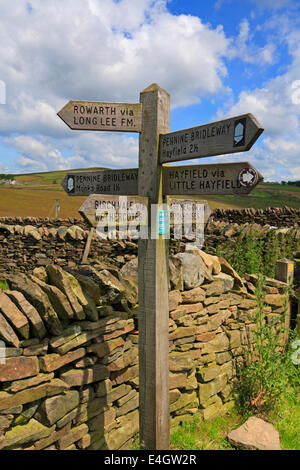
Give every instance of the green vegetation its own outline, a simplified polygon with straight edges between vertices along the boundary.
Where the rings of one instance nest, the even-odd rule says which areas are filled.
[[[14,180],[14,175],[8,174],[0,174],[0,180],[4,179],[5,180]]]
[[[300,438],[299,434],[300,424],[300,402],[299,397],[300,396],[296,397],[296,393],[294,396],[290,396],[284,399],[280,404],[276,412],[271,414],[269,420],[275,427],[279,433],[282,449],[287,450],[300,450]]]
[[[236,411],[230,410],[232,411],[223,417],[218,417],[211,421],[203,421],[200,415],[195,415],[191,421],[183,423],[175,429],[171,430],[171,450],[234,450],[234,447],[227,441],[227,433],[239,426],[243,423],[243,418],[236,413]]]
[[[250,416],[254,414],[266,418],[272,413],[278,411],[282,399],[295,398],[297,387],[299,390],[300,380],[299,369],[297,365],[294,365],[291,359],[291,350],[287,350],[284,342],[285,334],[285,317],[288,311],[288,288],[285,294],[286,300],[283,314],[269,317],[266,322],[265,313],[265,301],[264,278],[260,274],[256,288],[256,299],[258,304],[255,315],[252,319],[256,326],[255,330],[251,332],[254,342],[248,350],[245,358],[245,362],[241,367],[238,374],[238,379],[235,385],[235,394],[237,410],[243,415]]]
[[[106,168],[100,167],[94,167],[96,168],[80,169],[64,170],[45,172],[35,173],[31,173],[20,175],[15,175],[15,179],[19,184],[18,189],[26,188],[27,189],[35,189],[52,190],[51,185],[55,186],[55,190],[63,191],[63,188],[61,187],[61,183],[67,173],[91,170],[100,170]]]
[[[171,450],[236,450],[227,440],[227,436],[230,431],[237,428],[247,420],[248,416],[242,415],[234,408],[226,415],[210,421],[203,421],[199,415],[195,415],[190,422],[184,423],[171,431]],[[300,437],[299,433],[300,425],[300,403],[295,394],[283,398],[279,404],[276,411],[269,414],[266,420],[272,424],[276,428],[279,433],[282,450],[300,450]],[[136,441],[134,449],[138,449],[138,444]]]
[[[171,450],[236,450],[227,440],[227,435],[231,430],[235,429],[245,422],[247,418],[239,414],[236,409],[232,409],[226,416],[217,418],[211,421],[202,421],[199,416],[195,416],[191,422],[184,423],[176,429],[171,432]],[[289,398],[282,402],[277,412],[268,417],[268,421],[279,431],[281,446],[283,450],[300,450],[300,439],[298,431],[300,427],[300,404],[295,399]]]
[[[281,181],[282,186],[283,185],[286,185],[300,187],[300,180],[296,181],[290,181],[284,182],[286,181]]]
[[[268,277],[275,277],[275,271],[276,261],[281,258],[285,258],[293,259],[293,252],[298,251],[298,243],[296,238],[292,235],[287,236],[283,233],[278,233],[274,230],[269,230],[266,232],[257,231],[251,228],[245,229],[241,226],[240,231],[234,236],[226,241],[226,244],[217,246],[216,253],[217,256],[222,256],[230,263],[240,276],[244,276],[245,273],[259,274],[260,273]]]
[[[272,424],[278,430],[282,450],[300,450],[300,402],[299,398],[300,374],[299,365],[292,364],[291,355],[292,349],[284,346],[284,318],[287,313],[288,301],[288,295],[285,296],[284,313],[266,322],[265,317],[265,301],[264,276],[259,276],[256,290],[257,310],[253,319],[256,325],[256,330],[252,331],[254,341],[253,346],[245,356],[245,362],[240,368],[234,387],[235,407],[226,415],[210,421],[203,421],[200,414],[193,415],[190,420],[171,430],[171,450],[232,450],[236,449],[226,440],[228,433],[242,424],[251,416],[255,415],[261,417]],[[133,449],[139,449],[139,444],[137,439],[133,444]],[[289,332],[292,342],[295,338],[293,332]],[[285,294],[292,294],[291,290],[287,289]]]
[[[7,283],[5,280],[1,280],[0,278],[0,290],[8,290],[9,288],[8,284]]]
[[[265,209],[269,207],[282,207],[286,206],[300,209],[300,187],[292,185],[282,185],[279,183],[260,183],[249,195],[243,196],[239,195],[229,196],[204,196],[209,201],[218,201],[223,203],[225,202],[230,206],[231,204],[243,208]]]
[[[226,437],[229,432],[242,424],[244,420],[235,410],[231,410],[226,416],[216,418],[210,421],[204,421],[199,413],[195,415],[188,421],[183,422],[181,425],[175,427],[171,427],[170,434],[170,450],[234,450],[234,448],[228,441]],[[137,439],[133,442],[132,450],[139,450],[139,440]]]
[[[0,216],[24,216],[47,217],[50,209],[55,192],[58,198],[61,198],[61,204],[62,210],[60,214],[61,217],[78,216],[78,209],[80,206],[78,198],[71,198],[70,199],[61,186],[61,183],[66,174],[70,172],[101,170],[106,169],[102,167],[92,167],[94,168],[52,171],[46,172],[11,175],[1,175],[7,178],[15,179],[17,183],[15,186],[10,186],[0,181]],[[208,200],[211,210],[218,208],[229,208],[233,209],[248,208],[260,208],[289,206],[296,208],[300,208],[300,187],[292,185],[285,185],[278,183],[260,183],[251,194],[244,196],[206,196],[201,197]],[[199,199],[199,196],[188,196],[192,198]],[[37,199],[42,202],[36,203]],[[68,197],[71,201],[67,201]]]
[[[288,190],[297,191],[297,187],[299,182],[291,182],[283,184],[285,183],[281,182],[282,183],[276,182],[262,182],[257,186],[258,188],[261,187],[273,188],[282,189]],[[293,187],[289,188],[282,188],[283,185],[291,185]]]
[[[230,431],[237,428],[247,420],[247,416],[240,415],[235,407],[226,415],[210,421],[203,421],[200,415],[194,415],[189,422],[185,422],[175,428],[171,428],[170,443],[171,450],[237,450],[227,441],[227,436]],[[300,450],[300,437],[299,433],[300,425],[300,402],[294,396],[290,396],[283,399],[276,412],[269,415],[267,419],[279,432],[282,450]],[[139,442],[137,438],[132,446],[132,450],[139,450]]]

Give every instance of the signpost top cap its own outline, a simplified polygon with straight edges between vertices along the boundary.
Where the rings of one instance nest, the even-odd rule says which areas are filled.
[[[165,92],[169,97],[171,95],[165,90],[158,85],[159,84],[154,83],[150,85],[143,90],[142,91],[141,93],[145,93],[155,91],[161,90]]]

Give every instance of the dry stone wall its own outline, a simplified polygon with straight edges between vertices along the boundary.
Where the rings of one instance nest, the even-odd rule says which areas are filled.
[[[138,371],[137,258],[132,258],[119,270],[98,265],[64,269],[52,264],[37,268],[30,274],[4,272],[1,276],[3,291],[0,290],[0,337],[5,347],[6,360],[0,347],[0,448],[38,450],[129,449],[138,431]],[[242,280],[224,259],[208,255],[202,251],[178,253],[170,257],[170,308],[169,331],[170,357],[170,418],[172,426],[189,419],[197,412],[205,420],[226,413],[233,405],[232,388],[238,363],[243,360],[245,350],[252,345],[255,325],[252,318],[256,308],[255,291],[256,276],[248,275]],[[276,319],[280,321],[283,310],[285,284],[269,278],[266,289],[266,320]]]
[[[73,267],[80,263],[82,258],[88,234],[88,230],[84,230],[78,225],[52,227],[33,225],[16,225],[0,224],[0,271],[7,270],[23,272],[31,271],[38,266],[44,266],[48,264],[53,263],[63,266]],[[137,253],[137,244],[126,240],[121,240],[117,242],[113,242],[104,240],[100,242],[95,235],[88,258],[93,259],[111,261],[115,267],[119,267],[129,260]]]
[[[286,256],[293,256],[293,251],[300,251],[300,227],[292,226],[280,228],[276,228],[267,224],[263,226],[254,222],[241,224],[222,221],[214,221],[207,224],[205,232],[205,249],[213,254],[221,251],[230,249],[230,243],[234,244],[241,241],[245,243],[251,238],[261,241],[263,247],[268,251],[277,251],[278,258]]]
[[[76,225],[72,224],[74,219],[63,220],[59,219],[52,219],[50,223],[43,219],[21,219],[24,223],[16,224],[18,218],[4,218],[6,223],[0,222],[0,270],[8,270],[22,272],[32,271],[36,266],[43,266],[54,263],[62,267],[74,267],[79,264],[82,258],[88,234],[88,229],[82,222],[76,221]],[[211,254],[219,253],[228,248],[228,244],[242,237],[246,238],[252,233],[255,237],[263,242],[267,251],[274,250],[274,241],[278,244],[277,257],[291,257],[293,251],[300,251],[300,228],[292,227],[273,229],[268,225],[263,226],[256,223],[246,223],[242,225],[221,221],[216,221],[206,224],[204,249]],[[112,264],[119,269],[128,261],[137,255],[137,241],[120,240],[114,242],[107,240],[100,241],[95,234],[90,249],[89,259]],[[171,240],[170,246],[171,254],[185,250],[185,240]]]
[[[286,206],[282,208],[275,208],[271,207],[266,209],[255,209],[251,208],[239,209],[216,209],[212,214],[212,220],[216,221],[220,220],[225,222],[243,224],[247,222],[263,225],[267,224],[281,228],[282,227],[289,227],[296,226],[300,227],[300,209],[297,209]]]
[[[38,227],[36,228],[43,227],[54,228],[58,228],[62,226],[70,227],[73,225],[79,226],[84,229],[88,229],[87,223],[81,218],[49,218],[27,217],[0,217],[0,224],[9,225],[18,225],[23,226],[28,225]]]
[[[245,208],[243,209],[215,209],[211,215],[211,220],[242,224],[247,223],[256,223],[262,225],[262,226],[267,224],[272,226],[283,227],[300,226],[300,209],[299,209],[286,206],[281,208],[271,207],[264,209]],[[45,226],[58,228],[61,225],[69,227],[72,225],[78,225],[84,229],[88,229],[87,225],[82,218],[71,218],[63,219],[59,218],[55,219],[30,217],[0,217],[0,223],[11,225],[33,225],[39,227],[43,227]]]

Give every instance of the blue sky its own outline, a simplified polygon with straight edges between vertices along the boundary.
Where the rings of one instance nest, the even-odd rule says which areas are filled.
[[[207,123],[222,118],[252,112],[265,128],[264,133],[249,152],[190,161],[183,164],[249,161],[261,172],[267,181],[275,181],[300,179],[300,1],[296,0],[183,0],[30,0],[0,0],[0,162],[0,172],[22,173],[70,168],[87,168],[93,166],[124,168],[136,167],[138,163],[138,136],[133,134],[71,131],[55,114],[69,99],[80,99],[106,101],[138,102],[140,90],[155,82],[167,90],[171,96],[171,131]],[[6,85],[6,97],[1,86],[1,82]]]

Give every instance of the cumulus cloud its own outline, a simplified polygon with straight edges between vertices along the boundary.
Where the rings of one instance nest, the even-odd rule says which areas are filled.
[[[237,101],[227,113],[241,114],[247,112],[253,113],[265,128],[265,132],[270,136],[276,136],[281,138],[284,136],[295,136],[299,134],[299,126],[300,100],[298,100],[299,92],[297,85],[300,74],[300,31],[291,31],[286,35],[285,39],[291,59],[291,63],[287,67],[285,73],[280,74],[266,82],[263,87],[252,90],[242,91],[239,96]],[[220,111],[219,115],[224,115],[224,111]]]
[[[30,0],[0,0],[1,15],[0,42],[0,78],[6,85],[6,105],[0,106],[0,133],[6,145],[16,150],[19,156],[17,164],[21,171],[31,171],[94,166],[106,166],[114,168],[136,167],[138,163],[138,138],[129,134],[72,132],[55,114],[69,99],[138,102],[140,91],[153,82],[157,82],[171,94],[171,104],[173,108],[199,103],[202,98],[223,96],[230,91],[225,83],[228,76],[227,59],[239,58],[245,63],[261,66],[273,65],[277,58],[272,34],[264,46],[255,46],[254,34],[246,17],[241,23],[236,38],[227,38],[221,26],[215,28],[192,15],[172,15],[167,8],[167,0]],[[265,125],[265,140],[254,158],[259,160],[276,154],[266,138],[276,139],[289,156],[295,151],[292,147],[283,147],[298,129],[297,107],[291,102],[291,82],[300,78],[300,59],[299,36],[282,22],[286,29],[281,37],[288,45],[293,62],[287,73],[269,81],[264,87],[242,92],[230,109],[220,111],[219,116],[251,112]],[[270,18],[268,28],[273,31],[275,27]],[[272,0],[274,6],[285,2]]]
[[[300,168],[299,164],[300,160],[300,134],[290,138],[286,136],[280,137],[271,137],[266,134],[264,138],[260,137],[259,139],[249,151],[238,153],[222,155],[214,157],[200,159],[184,163],[199,164],[209,164],[216,163],[247,162],[251,163],[262,175],[265,181],[295,180],[300,179]]]
[[[36,137],[28,136],[23,136],[9,137],[4,139],[5,144],[12,147],[18,152],[19,156],[17,163],[21,171],[43,171],[93,167],[102,166],[114,168],[131,167],[137,167],[138,163],[138,142],[136,138],[129,138],[124,135],[113,138],[109,137],[106,133],[82,133],[76,138],[65,138],[58,140],[54,137],[47,137],[40,135]],[[63,156],[63,150],[67,149],[70,156]]]
[[[85,160],[81,164],[97,161],[99,165],[116,167],[130,165],[137,162],[137,138],[108,134],[97,135],[73,133],[55,114],[71,99],[139,102],[139,92],[154,81],[171,93],[171,107],[185,106],[202,101],[201,97],[229,91],[223,83],[227,73],[225,59],[232,44],[221,27],[214,28],[195,17],[188,15],[174,16],[167,9],[167,0],[63,0],[13,0],[9,2],[0,0],[1,15],[0,42],[0,78],[5,82],[7,90],[6,106],[0,107],[0,136],[21,154],[17,164],[22,168],[53,169],[55,164],[68,166],[70,162],[63,152],[64,146]],[[60,146],[61,159],[50,157],[48,152]],[[37,146],[42,141],[43,148]],[[40,160],[36,157],[40,151]]]
[[[28,10],[28,2],[24,0],[13,1],[16,8],[12,8],[12,3],[2,0],[0,40],[5,46],[0,48],[0,77],[7,83],[7,106],[0,110],[0,127],[2,136],[11,132],[53,134],[63,130],[55,113],[70,99],[85,99],[105,101],[138,101],[140,91],[154,81],[172,93],[172,106],[187,105],[199,100],[206,94],[217,92],[223,88],[222,79],[227,73],[223,58],[227,55],[230,41],[225,35],[221,27],[214,29],[202,23],[199,18],[185,15],[175,16],[167,12],[165,0],[124,0],[117,2],[110,0],[63,0],[32,0]]]
[[[261,146],[253,147],[249,152],[249,157],[256,168],[260,170],[266,180],[272,181],[291,180],[295,180],[300,179],[299,154],[300,156],[300,136],[298,135],[292,139],[276,137],[275,138],[265,137]]]
[[[218,117],[232,116],[250,112],[255,116],[265,129],[260,144],[255,144],[248,154],[250,161],[256,163],[258,168],[266,178],[279,181],[283,179],[299,179],[300,141],[300,31],[296,22],[283,15],[276,14],[268,19],[265,24],[261,24],[261,31],[265,30],[270,34],[275,30],[280,41],[287,46],[289,61],[277,76],[265,82],[261,87],[242,91],[234,104],[230,104],[226,110],[219,110]]]
[[[296,105],[292,103],[291,90],[292,80],[289,73],[268,82],[265,88],[242,92],[237,102],[229,111],[220,113],[219,116],[245,114],[243,113],[251,112],[265,128],[261,145],[255,144],[247,155],[251,158],[251,163],[256,163],[258,168],[265,177],[274,180],[281,181],[283,174],[287,175],[289,179],[297,179],[300,175],[294,169],[299,166],[300,154],[300,139],[299,124],[300,104]]]
[[[232,58],[237,58],[241,59],[244,63],[249,63],[261,66],[267,65],[271,65],[277,60],[276,51],[276,47],[274,43],[269,41],[262,47],[257,46],[253,40],[254,33],[251,31],[249,22],[247,18],[244,18],[239,26],[239,33],[232,46],[230,52],[229,56]]]

